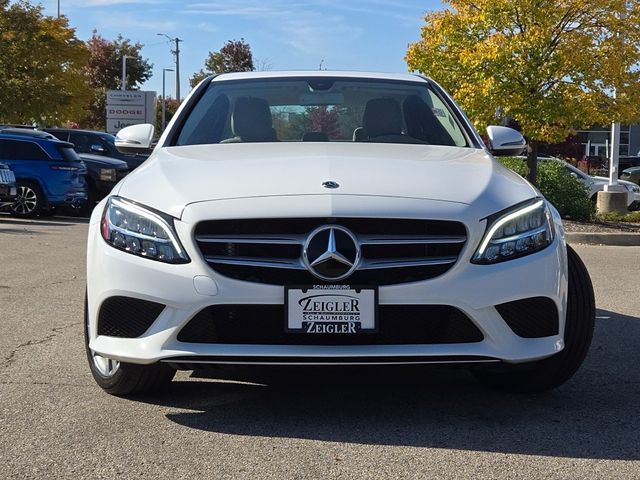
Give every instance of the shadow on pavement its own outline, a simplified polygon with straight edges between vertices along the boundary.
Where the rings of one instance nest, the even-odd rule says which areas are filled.
[[[250,368],[224,368],[194,372],[192,381],[176,381],[166,393],[136,399],[143,402],[189,410],[166,414],[169,420],[183,426],[204,431],[236,435],[292,438],[377,445],[394,445],[578,458],[640,460],[639,438],[640,424],[640,350],[636,347],[640,334],[640,318],[599,310],[594,343],[585,364],[570,382],[553,392],[534,395],[515,395],[486,389],[467,372],[459,369],[405,368]]]
[[[40,217],[25,219],[19,219],[5,215],[0,215],[0,229],[5,225],[28,226],[73,226],[79,224],[89,224],[89,218],[73,217],[66,217],[58,218],[46,217],[46,220],[39,218]],[[5,230],[0,230],[1,231],[7,231]]]

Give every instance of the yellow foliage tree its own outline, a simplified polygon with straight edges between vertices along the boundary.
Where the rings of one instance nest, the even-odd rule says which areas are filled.
[[[42,15],[42,6],[35,6],[23,1],[13,2],[0,0],[0,123],[33,123],[53,125],[80,118],[83,114],[91,94],[83,69],[87,63],[89,55],[84,43],[76,38],[74,29],[70,28],[66,17],[55,18]]]
[[[445,10],[427,13],[419,41],[410,45],[405,59],[410,68],[424,73],[450,90],[479,130],[496,121],[496,110],[517,121],[529,141],[528,176],[535,183],[537,147],[539,142],[559,142],[578,129],[613,122],[631,123],[640,119],[640,1],[629,0],[445,0]]]

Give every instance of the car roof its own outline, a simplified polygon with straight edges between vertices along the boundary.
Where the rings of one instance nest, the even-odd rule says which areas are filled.
[[[24,128],[13,128],[0,128],[0,134],[5,135],[10,135],[14,137],[31,137],[37,139],[54,140],[58,141],[58,139],[49,133],[37,130],[33,130]]]
[[[61,127],[53,127],[49,128],[45,128],[41,130],[48,132],[56,131],[57,132],[82,133],[89,133],[93,134],[109,136],[107,132],[83,129],[67,128]]]
[[[214,77],[213,81],[256,79],[260,79],[281,78],[281,79],[306,77],[311,78],[327,77],[328,78],[348,78],[359,79],[388,80],[405,81],[421,83],[427,82],[426,78],[415,74],[405,73],[391,73],[348,71],[334,71],[324,70],[320,71],[310,70],[303,70],[299,71],[270,71],[225,73]]]

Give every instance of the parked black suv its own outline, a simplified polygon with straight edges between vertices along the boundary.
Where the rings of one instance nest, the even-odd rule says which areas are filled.
[[[48,132],[60,139],[74,144],[77,152],[82,155],[87,154],[112,158],[121,160],[126,162],[130,171],[136,168],[147,159],[147,155],[129,155],[121,153],[116,149],[113,135],[103,132],[87,130],[60,128],[45,128],[44,131]]]
[[[15,175],[8,165],[0,162],[0,209],[13,204],[16,200],[17,196],[17,188]]]

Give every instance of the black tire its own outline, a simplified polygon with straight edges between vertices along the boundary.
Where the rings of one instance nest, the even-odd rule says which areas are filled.
[[[160,363],[148,365],[142,365],[108,361],[113,364],[118,363],[117,367],[112,374],[106,375],[99,371],[94,354],[89,347],[88,320],[88,311],[87,300],[85,294],[84,332],[85,348],[92,375],[97,384],[107,393],[117,396],[127,396],[148,393],[160,390],[169,385],[175,374],[176,370],[166,364]]]
[[[497,389],[515,392],[542,392],[558,387],[570,379],[578,369],[584,360],[592,340],[595,322],[595,301],[593,289],[590,277],[584,264],[578,255],[571,247],[567,246],[568,266],[568,294],[566,320],[564,336],[565,348],[559,353],[540,361],[510,366],[503,370],[482,369],[473,372],[483,382]]]
[[[9,207],[9,212],[13,215],[18,217],[29,218],[36,216],[47,206],[47,201],[40,187],[37,183],[28,181],[18,181],[17,184],[18,200]]]

